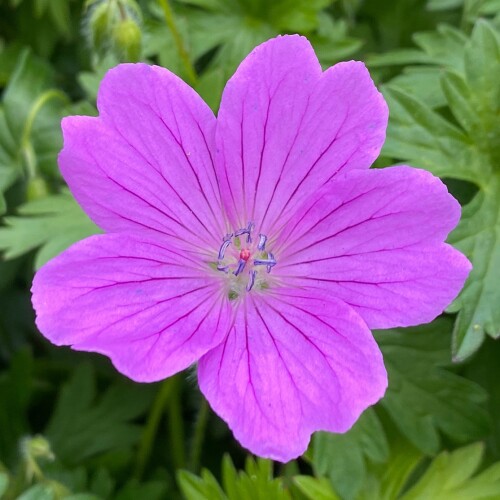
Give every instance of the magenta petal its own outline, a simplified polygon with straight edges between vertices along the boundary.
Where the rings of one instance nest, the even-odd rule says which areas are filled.
[[[144,382],[161,380],[189,366],[201,356],[221,342],[228,331],[231,314],[227,300],[222,299],[219,283],[214,277],[200,271],[198,261],[167,247],[164,242],[144,241],[127,235],[116,234],[94,236],[76,244],[41,268],[36,274],[32,288],[33,304],[37,314],[37,327],[55,345],[71,345],[74,349],[98,352],[109,356],[118,370],[134,380]]]
[[[460,206],[437,177],[425,171],[408,167],[394,167],[379,170],[357,171],[338,176],[307,202],[284,228],[276,250],[280,263],[275,272],[285,279],[289,285],[319,287],[355,308],[371,328],[387,328],[397,326],[408,326],[431,321],[444,310],[460,291],[471,269],[469,261],[460,252],[443,243],[449,232],[457,225],[460,215]]]
[[[378,155],[384,141],[388,114],[384,99],[376,89],[364,65],[358,62],[340,63],[323,73],[308,39],[295,35],[275,38],[257,47],[242,63],[225,88],[217,122],[218,173],[223,190],[223,201],[232,223],[238,228],[254,220],[266,234],[271,232],[273,224],[282,219],[283,213],[292,213],[305,198],[319,188],[339,171],[369,167]]]
[[[234,324],[225,342],[201,358],[198,371],[200,388],[217,414],[225,420],[241,444],[257,455],[285,462],[301,455],[306,449],[312,432],[318,430],[346,432],[367,407],[377,402],[383,395],[387,386],[387,379],[381,353],[370,332],[361,318],[348,306],[327,296],[303,290],[297,291],[279,290],[275,293],[256,294],[239,309]]]
[[[210,109],[192,89],[166,69],[140,64],[123,64],[109,71],[101,84],[98,100],[100,118],[76,116],[63,119],[64,148],[58,157],[61,171],[75,197],[93,220],[107,232],[138,231],[150,234],[164,233],[193,244],[203,244],[213,247],[218,246],[217,238],[224,233],[224,220],[221,215],[220,198],[211,154],[214,148],[215,118]]]

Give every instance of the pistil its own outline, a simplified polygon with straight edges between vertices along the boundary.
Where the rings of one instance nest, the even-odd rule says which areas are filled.
[[[255,226],[251,221],[247,226],[224,236],[218,253],[216,269],[229,275],[232,276],[228,297],[232,300],[236,299],[245,290],[249,292],[258,285],[259,289],[268,287],[267,282],[262,279],[259,275],[259,266],[264,266],[269,274],[277,262],[275,256],[270,252],[266,252],[266,244],[268,239],[266,235],[259,233],[258,240],[254,243],[252,239],[252,232]],[[246,268],[248,268],[248,280],[245,287],[240,278]],[[241,242],[240,236],[246,236],[246,244]]]

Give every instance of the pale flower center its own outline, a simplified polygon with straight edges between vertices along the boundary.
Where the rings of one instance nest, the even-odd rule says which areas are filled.
[[[252,233],[254,229],[254,223],[249,223],[247,227],[239,229],[233,233],[225,235],[218,253],[216,269],[227,276],[228,284],[228,298],[233,301],[244,293],[249,292],[253,289],[264,289],[269,287],[268,280],[268,275],[277,263],[274,254],[266,250],[267,235],[258,234],[258,238],[253,238]]]

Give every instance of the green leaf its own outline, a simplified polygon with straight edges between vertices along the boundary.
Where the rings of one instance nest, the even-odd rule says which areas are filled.
[[[4,190],[21,176],[32,176],[39,172],[51,176],[57,176],[56,157],[62,145],[60,126],[60,120],[64,113],[63,107],[67,102],[67,97],[62,92],[52,88],[53,76],[51,69],[47,64],[34,56],[29,50],[25,50],[20,57],[15,70],[4,93],[2,107],[0,111],[0,190]]]
[[[8,371],[0,372],[0,400],[2,403],[0,406],[0,441],[1,459],[7,463],[13,460],[18,454],[18,442],[21,437],[29,431],[28,414],[28,409],[33,388],[33,362],[31,353],[26,350],[21,350],[11,359]]]
[[[8,487],[9,483],[9,478],[8,474],[4,472],[0,472],[0,498],[2,498]]]
[[[229,78],[241,61],[254,47],[272,37],[285,32],[311,34],[319,28],[318,45],[330,38],[330,53],[327,58],[335,57],[335,46],[338,54],[350,54],[360,43],[349,38],[345,33],[345,28],[332,22],[328,23],[321,15],[322,10],[330,4],[332,0],[275,0],[271,2],[260,0],[243,0],[236,2],[225,0],[181,0],[183,5],[178,11],[176,17],[192,59],[198,61],[214,51],[214,56],[210,58],[205,71],[222,71],[224,83]],[[160,59],[167,63],[171,61],[174,71],[178,68],[178,59],[174,53],[170,35],[165,27],[159,25],[153,34],[158,41]],[[151,56],[156,51],[148,39],[146,53]],[[160,12],[152,7],[152,11],[161,22]],[[328,49],[323,46],[323,52],[327,53]],[[202,65],[207,65],[205,60]]]
[[[446,105],[446,100],[440,82],[444,68],[453,71],[463,71],[464,64],[463,57],[463,52],[467,37],[459,30],[447,25],[439,25],[436,31],[416,33],[413,37],[415,43],[420,49],[399,49],[367,57],[366,61],[369,67],[376,68],[398,65],[408,65],[391,82],[391,87],[395,87],[433,109]]]
[[[452,343],[454,361],[465,360],[478,349],[487,334],[495,338],[500,337],[500,312],[498,306],[500,302],[500,240],[498,236],[500,224],[500,60],[500,33],[487,21],[479,21],[475,26],[471,37],[460,51],[458,40],[455,61],[444,71],[440,69],[443,94],[455,121],[451,121],[414,96],[402,90],[392,83],[384,90],[392,113],[384,154],[417,167],[426,168],[438,176],[468,181],[479,187],[478,195],[464,208],[459,227],[449,236],[449,242],[465,253],[474,266],[462,293],[449,308],[449,312],[458,312]],[[421,37],[419,44],[430,53],[432,43]]]
[[[403,439],[397,434],[393,433],[390,451],[390,457],[388,461],[382,464],[370,464],[368,476],[364,483],[360,494],[356,500],[393,500],[399,497],[400,492],[402,491],[412,475],[417,470],[417,466],[421,463],[423,457],[422,453],[413,446],[405,439]]]
[[[475,156],[476,151],[465,133],[458,127],[448,121],[421,101],[392,85],[384,88],[384,95],[387,100],[391,114],[387,138],[382,154],[391,157],[407,161],[416,167],[428,169],[438,176],[457,178],[476,183],[482,167],[481,159]]]
[[[321,12],[318,17],[319,21],[318,27],[316,33],[309,37],[312,43],[318,58],[324,67],[328,67],[342,60],[347,59],[359,50],[363,43],[360,39],[349,36],[348,31],[348,23],[343,19],[335,20],[330,15],[325,12]]]
[[[437,11],[441,10],[445,10],[457,8],[462,6],[464,0],[429,0],[427,3],[427,9]]]
[[[470,42],[465,51],[465,78],[470,90],[470,104],[478,116],[478,121],[482,126],[479,134],[470,134],[477,143],[480,150],[489,154],[491,165],[498,170],[500,166],[500,41],[500,35],[494,27],[484,21],[479,21],[474,28]],[[450,102],[450,106],[452,109],[454,103]]]
[[[27,490],[21,495],[16,500],[55,500],[55,494],[51,487],[47,485],[40,484],[32,487]]]
[[[4,47],[0,46],[0,87],[4,87],[10,78],[12,74],[15,69],[24,47],[17,43],[12,43]]]
[[[478,385],[445,369],[445,365],[449,364],[449,349],[451,322],[447,319],[440,319],[429,325],[401,330],[389,330],[376,333],[376,338],[381,348],[389,378],[389,384],[386,394],[381,403],[399,430],[416,447],[426,454],[434,454],[440,450],[440,432],[459,443],[465,443],[484,437],[490,429],[489,416],[483,405],[487,397],[485,391]]]
[[[491,183],[472,200],[463,210],[461,222],[457,228],[450,237],[450,242],[466,254],[473,261],[474,268],[463,291],[449,308],[449,312],[459,312],[454,330],[453,343],[454,358],[458,361],[465,359],[479,348],[487,334],[497,339],[500,334],[500,311],[497,305],[500,299],[499,280],[498,272],[500,263],[500,177],[492,176]]]
[[[203,470],[201,478],[185,470],[178,471],[177,477],[178,483],[184,498],[188,500],[203,500],[207,499],[214,500],[225,500],[228,498],[224,493],[214,477],[208,470]]]
[[[113,498],[113,500],[136,500],[140,499],[149,500],[162,500],[166,498],[166,486],[164,481],[149,481],[144,483],[140,483],[135,480],[130,480]]]
[[[462,56],[464,47],[467,41],[465,34],[457,28],[443,24],[438,26],[436,31],[416,33],[413,37],[415,43],[429,59],[430,63],[461,71],[464,65],[463,56]]]
[[[64,500],[103,500],[99,497],[95,495],[87,493],[79,493],[70,495],[64,497]]]
[[[49,439],[56,456],[67,464],[75,464],[94,455],[115,449],[131,446],[137,442],[141,433],[141,428],[130,422],[145,412],[151,402],[153,387],[123,382],[112,385],[100,398],[96,399],[95,377],[90,365],[84,364],[78,367],[69,381],[64,385],[55,409],[45,433]]]
[[[255,461],[248,456],[244,471],[237,472],[229,456],[224,456],[222,470],[222,479],[223,489],[219,484],[211,472],[205,469],[201,472],[201,477],[182,470],[177,472],[177,480],[182,493],[186,500],[253,500],[257,499],[290,500],[290,494],[283,486],[281,478],[273,479],[272,474],[272,463],[268,460],[259,459]]]
[[[388,429],[395,426],[411,443],[389,445],[384,428],[373,409],[368,409],[349,432],[342,434],[317,433],[314,437],[311,458],[315,473],[329,478],[334,488],[343,498],[382,499],[393,500],[422,457],[422,453],[433,454],[440,450],[442,433],[460,444],[484,437],[490,429],[489,415],[483,405],[487,396],[480,386],[447,370],[445,366],[450,363],[449,350],[452,322],[448,319],[440,319],[424,327],[376,332],[376,338],[382,351],[389,378],[389,384],[386,394],[381,403],[391,420],[387,425]],[[372,494],[376,486],[378,496]]]
[[[467,40],[463,32],[458,29],[448,25],[440,24],[435,31],[415,33],[413,36],[413,40],[420,50],[416,49],[398,49],[379,54],[369,56],[366,61],[369,67],[382,67],[386,66],[418,64],[428,65],[427,68],[436,72],[440,71],[436,66],[459,70],[463,69],[463,48]]]
[[[389,451],[385,433],[379,420],[373,409],[367,409],[349,432],[344,434],[322,433],[316,433],[313,438],[313,445],[312,460],[316,474],[328,476],[336,489],[344,498],[353,498],[358,492],[367,475],[367,461],[370,460],[377,463],[384,463],[388,458]]]
[[[392,86],[415,98],[417,101],[424,102],[429,108],[434,109],[444,107],[447,103],[446,98],[441,86],[442,71],[436,71],[436,68],[425,66],[410,66],[403,69],[401,73],[390,81]]]
[[[425,500],[429,499],[438,500],[468,500],[491,499],[500,498],[500,463],[496,463],[476,476],[474,474],[480,466],[484,450],[484,446],[480,442],[460,449],[453,452],[443,452],[433,461],[425,473],[415,485],[403,496],[401,500]]]
[[[289,500],[290,496],[289,491],[285,490],[282,482],[282,478],[273,479],[272,470],[272,463],[270,460],[260,459],[255,460],[247,458],[244,472],[240,472],[233,484],[234,496],[229,496],[229,500],[252,500],[256,498],[266,499],[271,498],[278,500]],[[224,459],[225,465],[223,468],[223,483],[227,486],[230,482],[228,476],[233,478],[237,475],[227,454]],[[228,475],[228,470],[232,467],[233,471],[231,476]]]
[[[304,475],[302,476],[296,476],[292,479],[294,483],[305,497],[310,500],[340,500],[340,497],[334,492],[330,483],[326,478],[317,478]]]
[[[500,384],[497,383],[500,378],[500,363],[497,362],[500,358],[500,342],[493,341],[492,339],[487,339],[480,350],[475,356],[473,362],[468,364],[464,367],[466,376],[482,386],[489,394],[487,405],[492,422],[492,432],[485,441],[488,447],[488,455],[496,460],[500,460]]]
[[[0,250],[5,252],[5,258],[12,259],[39,247],[35,261],[35,269],[39,267],[75,242],[101,231],[88,218],[81,209],[68,191],[63,191],[61,194],[50,196],[29,202],[21,206],[18,210],[18,215],[4,218],[5,227],[0,227]]]
[[[69,3],[67,0],[39,0],[35,2],[35,17],[41,18],[45,15],[51,20],[53,24],[59,32],[61,34],[67,38],[70,38],[72,33],[71,30]]]
[[[94,67],[93,71],[87,71],[79,73],[78,77],[78,81],[84,90],[88,99],[94,102],[96,101],[99,86],[107,71],[118,64],[119,60],[112,54],[108,54],[100,60]]]

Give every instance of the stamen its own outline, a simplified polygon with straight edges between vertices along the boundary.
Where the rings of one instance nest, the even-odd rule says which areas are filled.
[[[223,241],[219,249],[217,262],[210,263],[210,266],[220,271],[237,277],[242,274],[246,267],[248,270],[248,280],[245,286],[243,279],[230,279],[231,290],[227,293],[230,300],[235,300],[244,290],[249,291],[257,286],[259,290],[264,289],[269,287],[267,280],[259,278],[259,270],[255,266],[265,266],[268,274],[277,263],[274,254],[265,250],[268,239],[266,235],[259,233],[257,243],[252,245],[252,236],[251,234],[255,227],[254,222],[249,222],[247,227],[241,228],[233,233],[227,234],[222,238]],[[232,243],[234,246],[234,251],[228,252],[228,249]],[[246,245],[240,237],[246,235]],[[258,255],[263,258],[253,258],[253,254]]]
[[[267,265],[267,273],[270,273],[273,266],[274,267],[277,263],[277,261],[276,261],[274,256],[272,252],[271,254],[269,251],[268,256],[269,260],[270,260],[273,262]]]
[[[257,272],[256,270],[253,270],[249,272],[250,278],[246,288],[247,291],[250,291],[254,285]]]
[[[259,241],[257,247],[259,251],[263,251],[265,249],[265,245],[267,240],[267,236],[263,235],[264,234],[259,234]]]
[[[234,234],[235,237],[245,234],[247,235],[247,243],[252,243],[251,232],[254,228],[254,224],[251,222],[249,222],[247,227],[246,228],[242,228],[236,231]]]
[[[271,270],[277,263],[272,253],[268,253],[268,259],[255,259],[254,261],[254,265],[266,265],[268,274]]]
[[[219,250],[218,257],[219,260],[223,260],[224,259],[224,255],[226,250],[231,243],[231,239],[226,239],[227,235],[224,239],[224,241],[221,246]]]
[[[224,265],[220,262],[218,262],[217,265],[217,270],[220,271],[225,272],[227,274],[229,271],[229,266],[225,265]]]
[[[242,259],[239,259],[237,267],[237,269],[232,273],[236,276],[238,276],[243,270],[246,264],[246,261]]]

